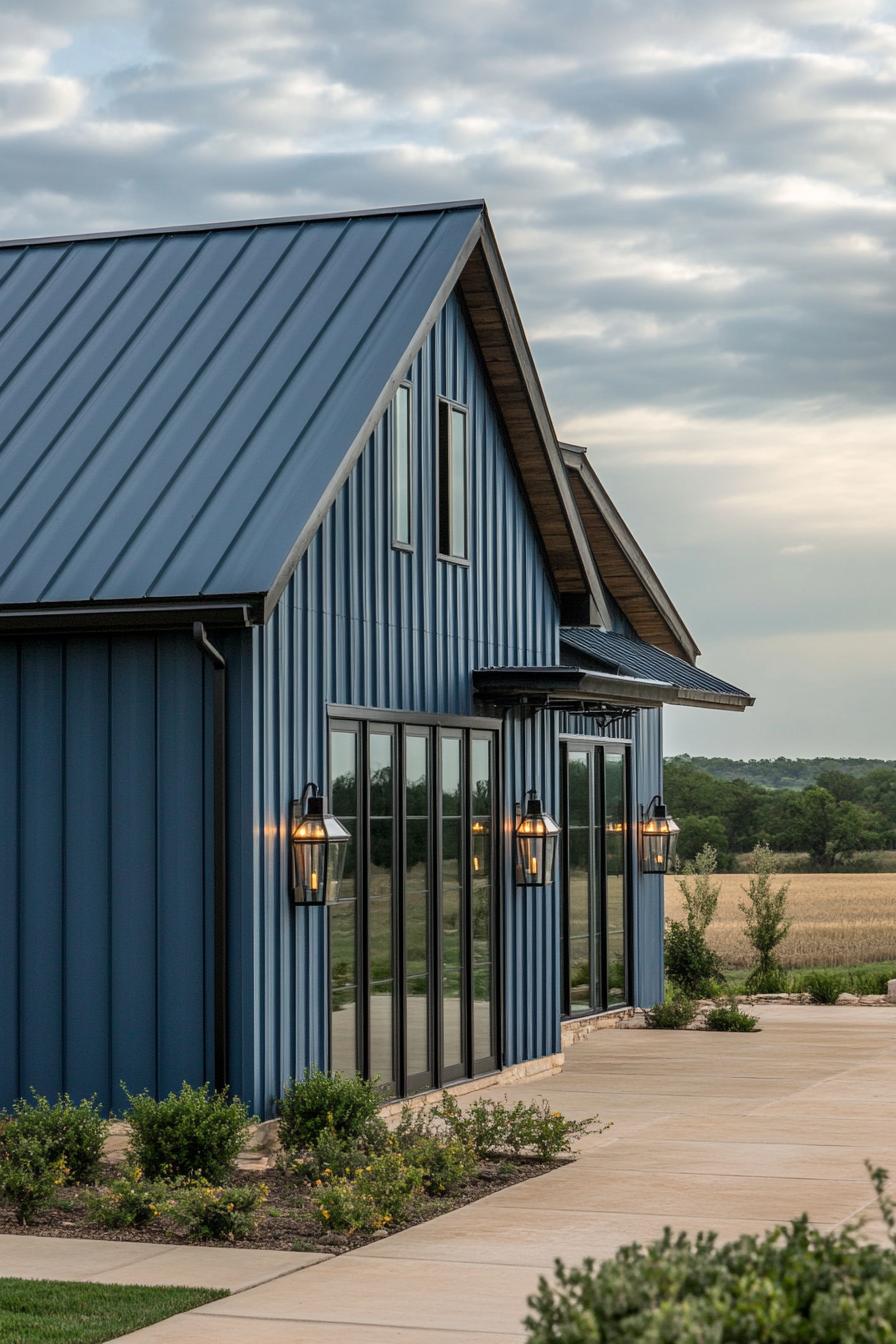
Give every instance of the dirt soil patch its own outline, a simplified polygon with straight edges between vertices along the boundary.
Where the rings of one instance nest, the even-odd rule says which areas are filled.
[[[260,1210],[254,1234],[234,1242],[216,1241],[204,1244],[228,1247],[342,1254],[480,1199],[498,1190],[547,1172],[576,1159],[564,1158],[547,1162],[521,1157],[482,1164],[462,1190],[450,1197],[421,1196],[409,1218],[372,1234],[343,1235],[322,1230],[316,1216],[309,1182],[286,1176],[276,1169],[263,1172],[236,1172],[233,1185],[265,1185],[270,1193]],[[140,1229],[107,1229],[90,1220],[87,1209],[87,1189],[68,1185],[60,1189],[55,1205],[40,1213],[26,1227],[19,1226],[10,1210],[0,1208],[0,1234],[7,1234],[179,1245],[192,1244],[174,1223],[162,1216]],[[121,1168],[110,1166],[104,1170],[102,1185],[121,1175]]]

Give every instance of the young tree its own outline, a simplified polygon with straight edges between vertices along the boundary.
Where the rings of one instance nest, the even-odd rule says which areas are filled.
[[[746,918],[746,934],[757,955],[757,961],[747,980],[747,989],[767,988],[780,977],[781,969],[775,951],[786,937],[791,925],[786,913],[789,882],[774,886],[775,868],[774,855],[767,845],[759,844],[752,851],[749,862],[750,880],[743,890],[747,899],[739,905]]]
[[[722,885],[714,879],[717,863],[717,851],[706,843],[693,860],[686,863],[677,881],[682,894],[686,916],[685,922],[668,921],[665,942],[665,966],[668,977],[684,994],[694,996],[711,993],[721,973],[720,962],[707,943],[706,931],[715,913]]]

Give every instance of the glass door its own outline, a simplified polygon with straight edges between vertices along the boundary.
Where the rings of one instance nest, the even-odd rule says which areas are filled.
[[[416,721],[412,724],[338,720],[330,724],[330,788],[335,812],[351,835],[340,899],[329,912],[330,997],[331,1001],[330,1070],[378,1077],[386,1095],[407,1095],[497,1068],[497,849],[494,843],[497,801],[497,737],[495,732]]]
[[[586,1015],[630,1002],[629,971],[628,777],[628,751],[590,743],[568,742],[565,754],[565,902],[562,955],[565,972],[564,1013],[568,1016]]]

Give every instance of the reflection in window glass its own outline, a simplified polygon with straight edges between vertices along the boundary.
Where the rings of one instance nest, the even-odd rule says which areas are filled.
[[[591,838],[592,830],[591,752],[569,751],[567,768],[568,848],[568,907],[567,948],[570,1000],[570,1013],[575,1014],[593,1011],[597,1006],[592,986],[594,966],[599,964],[598,948],[592,950],[591,915],[593,872]]]
[[[438,425],[438,459],[439,553],[446,557],[465,560],[468,556],[468,471],[467,416],[463,411],[440,401]]]
[[[369,788],[370,804],[368,877],[369,922],[368,945],[370,984],[370,1076],[378,1076],[385,1092],[394,1093],[393,995],[394,987],[392,910],[393,902],[394,803],[393,764],[394,740],[391,733],[371,732],[369,739]]]
[[[333,731],[330,741],[330,804],[334,814],[349,832],[351,838],[347,846],[344,872],[339,901],[331,907],[329,919],[329,943],[332,1015],[330,1069],[335,1072],[354,1074],[358,1068],[357,1052],[357,877],[358,791],[357,764],[357,735],[350,731]]]
[[[401,545],[411,545],[411,388],[402,384],[396,391],[393,406],[392,429],[393,529],[393,541]]]
[[[405,809],[406,861],[404,889],[405,968],[406,972],[406,1051],[409,1090],[419,1091],[432,1085],[429,1023],[429,917],[430,895],[429,853],[430,847],[429,742],[428,735],[408,732],[405,741]]]
[[[443,1065],[446,1073],[462,1068],[464,1059],[462,986],[463,974],[462,939],[462,888],[463,830],[461,784],[461,742],[459,738],[445,735],[441,741],[441,819],[442,861],[441,865]]]
[[[492,750],[490,738],[472,737],[470,745],[471,777],[471,879],[473,978],[473,1050],[475,1059],[483,1060],[494,1055],[492,1007],[493,960],[493,814]]]
[[[622,753],[604,751],[604,758],[606,878],[608,1007],[626,1003],[626,883],[625,860],[626,842],[625,819],[626,812],[625,757]]]

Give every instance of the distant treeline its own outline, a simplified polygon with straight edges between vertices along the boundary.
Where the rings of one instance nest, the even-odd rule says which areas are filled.
[[[665,802],[680,826],[679,853],[683,859],[691,858],[708,842],[718,850],[721,869],[734,867],[734,855],[747,852],[762,841],[778,852],[807,854],[809,867],[826,870],[844,866],[875,867],[857,856],[896,847],[896,762],[812,760],[741,761],[681,756],[665,760]],[[779,782],[786,776],[803,781],[790,788]]]
[[[682,755],[668,759],[688,764],[717,778],[729,781],[739,779],[770,789],[801,789],[818,782],[820,775],[831,771],[855,777],[862,777],[879,768],[896,769],[896,761],[871,758],[829,758],[825,757],[792,759],[784,757],[741,760],[725,758]]]

